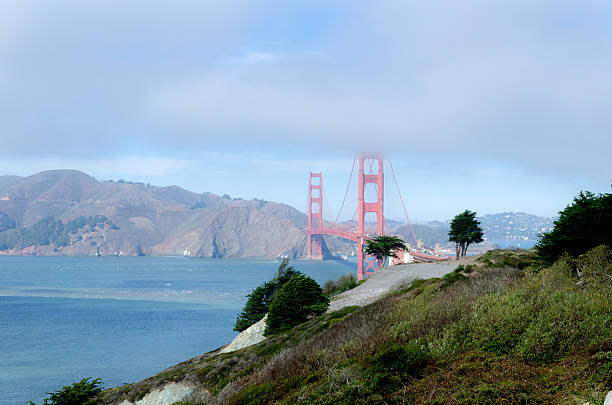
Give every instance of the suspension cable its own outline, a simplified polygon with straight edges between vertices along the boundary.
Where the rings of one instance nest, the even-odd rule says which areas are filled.
[[[352,178],[354,171],[357,155],[356,153],[355,153],[352,167],[351,172],[347,186],[345,193],[344,198],[337,216],[334,222],[334,226],[336,225],[339,218],[342,212],[349,190]]]
[[[326,208],[328,206],[329,198],[328,200],[327,195],[325,191],[326,189],[322,187],[322,196],[321,194],[322,202],[322,206],[323,204]],[[324,212],[322,208],[321,211],[322,219],[323,223],[325,221],[324,216]],[[327,209],[327,213],[331,215],[331,211],[328,207]]]
[[[415,241],[416,244],[417,242],[418,244],[417,239],[415,234],[405,206],[396,176],[392,165],[390,155],[389,158],[389,162],[392,172],[395,184],[399,194],[403,209],[409,225],[410,229]]]
[[[387,218],[383,216],[384,225],[385,225],[387,233],[387,235],[391,235],[390,229],[386,219]]]

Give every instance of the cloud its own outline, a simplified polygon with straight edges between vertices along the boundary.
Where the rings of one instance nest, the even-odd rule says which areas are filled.
[[[133,157],[120,157],[112,159],[100,159],[96,158],[86,159],[73,158],[15,159],[4,159],[0,161],[0,172],[5,173],[26,176],[52,168],[73,169],[80,170],[88,174],[102,179],[129,176],[164,176],[175,175],[195,165],[192,161],[181,159],[175,159],[160,157]]]
[[[180,2],[169,7],[165,2],[132,2],[118,7],[109,3],[64,1],[50,6],[38,5],[19,11],[20,26],[0,36],[0,49],[7,50],[0,66],[0,139],[4,153],[25,158],[48,155],[78,156],[89,152],[109,157],[127,153],[190,156],[196,151],[263,150],[277,156],[281,154],[316,155],[350,154],[355,150],[382,149],[407,158],[425,155],[441,161],[458,155],[466,160],[482,158],[560,175],[577,174],[607,182],[612,168],[612,119],[608,111],[612,102],[610,4],[602,1],[575,2],[481,1],[464,2],[314,2],[300,7],[269,2]]]
[[[227,63],[232,64],[245,64],[249,65],[252,64],[256,64],[268,62],[274,62],[279,60],[283,58],[283,55],[279,53],[270,52],[254,51],[250,51],[239,57],[227,59]]]

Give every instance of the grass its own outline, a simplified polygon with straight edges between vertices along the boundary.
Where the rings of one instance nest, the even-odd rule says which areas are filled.
[[[603,393],[612,388],[612,291],[603,281],[576,284],[575,274],[567,269],[573,265],[563,260],[548,268],[542,267],[530,251],[492,251],[474,266],[460,266],[448,276],[439,279],[419,280],[364,308],[352,307],[314,319],[252,347],[225,354],[210,353],[177,366],[139,384],[150,389],[167,381],[189,381],[210,392],[213,403],[249,404],[280,403],[334,404],[447,403],[471,404],[506,403],[601,403]],[[602,253],[583,266],[600,266],[582,271],[600,277]],[[137,392],[137,385],[132,385],[123,394]]]

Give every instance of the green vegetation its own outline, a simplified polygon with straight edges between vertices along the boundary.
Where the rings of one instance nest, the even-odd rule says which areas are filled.
[[[288,330],[270,336],[262,343],[233,352],[221,354],[212,352],[180,364],[142,382],[106,391],[105,402],[142,398],[148,392],[169,382],[187,381],[209,395],[207,402],[238,404],[261,403],[359,404],[428,403],[488,404],[495,403],[598,403],[612,383],[612,289],[603,283],[587,282],[576,284],[576,274],[569,271],[570,262],[563,258],[550,267],[542,266],[539,258],[530,251],[499,250],[487,254],[485,260],[469,266],[458,266],[450,276],[441,279],[415,280],[412,285],[363,308],[352,307],[311,319]],[[581,266],[583,274],[599,274],[602,264],[607,268],[612,264],[609,255],[597,247],[584,256],[572,259],[572,266]]]
[[[6,214],[1,211],[0,212],[0,233],[6,230],[13,229],[16,227],[16,222],[13,220]]]
[[[51,216],[44,218],[30,226],[22,228],[15,228],[7,229],[0,233],[0,250],[21,249],[31,246],[48,246],[52,244],[58,247],[64,247],[69,245],[71,241],[71,236],[83,231],[93,232],[107,224],[112,228],[113,224],[103,215],[98,215],[94,216],[86,217],[81,216],[69,221],[65,223]]]
[[[483,266],[491,268],[500,268],[509,267],[516,268],[520,270],[528,269],[536,272],[545,267],[545,263],[537,254],[534,250],[518,249],[499,249],[489,251],[477,259],[477,263]]]
[[[337,281],[329,280],[324,284],[322,289],[325,296],[330,297],[351,289],[357,286],[357,281],[353,273],[349,272],[344,275],[340,276]]]
[[[559,218],[556,222],[553,230],[542,235],[540,241],[536,247],[538,254],[550,264],[565,252],[572,256],[577,256],[599,245],[612,245],[612,194],[608,193],[602,194],[594,194],[587,191],[574,198],[573,203],[559,213]]]
[[[577,260],[572,263],[575,267],[578,276],[581,278],[581,282],[585,282],[589,284],[605,286],[612,289],[612,247],[601,245],[596,247],[584,254],[579,256]]]
[[[248,295],[248,299],[242,311],[237,318],[234,327],[234,331],[242,331],[246,329],[261,320],[269,310],[272,302],[278,290],[285,284],[294,277],[303,274],[289,265],[289,259],[284,259],[280,264],[274,278],[270,281],[264,283],[256,288]]]
[[[395,252],[397,250],[402,250],[405,248],[405,244],[403,240],[396,236],[390,236],[380,235],[382,236],[377,236],[367,241],[367,245],[365,247],[365,253],[374,256],[380,260],[382,260],[383,266],[386,265],[388,257],[398,258]]]
[[[452,273],[463,275],[450,284],[447,279],[433,279],[416,282],[400,295],[396,294],[353,313],[277,356],[256,374],[245,376],[230,404],[252,403],[253,398],[267,398],[262,403],[292,403],[299,399],[305,403],[498,403],[558,403],[579,398],[590,400],[604,391],[612,376],[612,309],[609,305],[612,295],[610,289],[595,285],[579,287],[564,269],[567,263],[559,262],[538,272],[510,267],[461,266]],[[531,253],[512,252],[528,268],[538,263]],[[488,256],[491,262],[503,262],[504,250]]]
[[[449,236],[449,241],[454,242],[456,249],[456,254],[457,258],[465,256],[465,255],[470,244],[482,242],[483,231],[482,230],[479,222],[476,218],[476,212],[472,212],[467,210],[455,216],[450,225]]]
[[[321,314],[327,310],[329,302],[319,285],[310,277],[303,275],[298,275],[293,277],[284,285],[280,289],[277,293],[270,306],[264,334],[266,336],[289,330],[295,326]]]
[[[44,400],[44,405],[94,405],[99,403],[98,398],[99,395],[102,391],[102,384],[99,378],[95,379],[87,378],[83,378],[78,382],[74,383],[70,386],[65,386],[60,390],[53,393],[47,393],[51,396]]]

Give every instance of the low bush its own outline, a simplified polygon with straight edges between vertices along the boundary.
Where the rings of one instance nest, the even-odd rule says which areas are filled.
[[[378,372],[393,372],[405,374],[412,376],[418,376],[422,371],[425,366],[430,359],[430,354],[429,349],[425,341],[419,340],[413,340],[404,345],[396,343],[388,343],[381,348],[376,356],[374,356],[371,362],[373,369]]]
[[[443,282],[440,286],[441,290],[453,284],[458,281],[466,279],[466,276],[462,274],[463,269],[464,270],[463,266],[459,266],[458,268],[451,272],[446,274],[442,277]]]
[[[477,262],[485,267],[497,268],[510,267],[516,268],[521,270],[530,267],[535,267],[539,268],[543,266],[543,261],[534,250],[516,249],[498,249],[489,251],[477,259]]]
[[[586,347],[599,345],[599,343],[612,340],[612,319],[610,305],[612,301],[612,295],[590,291],[571,289],[563,289],[551,292],[544,298],[544,303],[541,310],[534,316],[526,330],[517,349],[519,354],[526,360],[545,363],[558,359],[574,347],[582,346]]]
[[[328,297],[339,294],[345,291],[347,291],[357,286],[357,281],[353,273],[348,272],[344,275],[340,276],[337,281],[329,280],[325,282],[322,289],[324,294]]]
[[[593,380],[597,382],[603,383],[607,387],[612,387],[612,351],[600,351],[591,356],[589,363],[589,366],[595,369],[596,371],[595,375],[593,376]]]
[[[474,347],[486,351],[494,352],[500,354],[509,353],[519,342],[522,334],[528,326],[531,316],[532,307],[529,302],[525,302],[523,294],[519,290],[499,293],[489,294],[482,297],[477,301],[470,315],[467,326],[469,333],[465,340],[468,347]]]
[[[604,245],[600,245],[584,254],[579,256],[575,264],[581,279],[593,285],[599,285],[612,288],[612,248]]]

